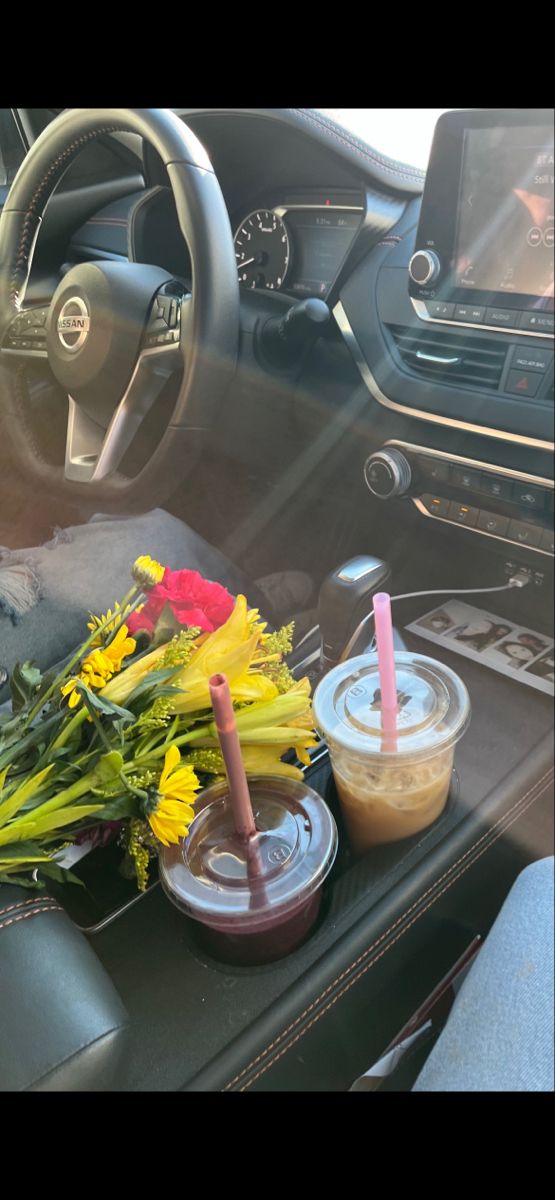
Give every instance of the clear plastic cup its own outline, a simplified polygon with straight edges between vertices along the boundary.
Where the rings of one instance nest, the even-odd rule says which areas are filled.
[[[338,837],[334,819],[323,799],[303,782],[283,777],[249,777],[249,789],[258,833],[247,841],[236,835],[227,782],[213,785],[198,796],[197,812],[186,839],[160,851],[160,878],[166,894],[186,914],[199,922],[207,948],[217,958],[246,965],[270,962],[289,953],[306,938],[319,913],[323,884],[335,860]]]
[[[373,846],[406,838],[429,826],[443,812],[448,796],[452,773],[455,745],[467,728],[470,718],[470,700],[464,683],[449,667],[429,657],[408,652],[396,652],[395,659],[398,705],[395,737],[382,731],[378,662],[376,655],[361,655],[338,665],[327,674],[316,689],[313,705],[316,724],[327,742],[335,781],[350,842],[355,853],[360,854]]]

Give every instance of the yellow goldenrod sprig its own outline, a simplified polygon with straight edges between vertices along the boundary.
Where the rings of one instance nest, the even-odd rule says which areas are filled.
[[[126,849],[133,863],[139,891],[144,892],[148,884],[148,869],[150,858],[155,854],[156,843],[149,825],[142,819],[133,819],[128,826],[126,841]]]
[[[278,654],[285,655],[289,654],[292,649],[292,641],[294,633],[295,622],[293,621],[274,633],[265,635],[263,641],[264,655]]]
[[[189,627],[183,629],[171,639],[157,665],[158,669],[162,669],[175,666],[176,667],[184,665],[188,662],[196,647],[194,643],[199,637],[202,631],[199,627]]]

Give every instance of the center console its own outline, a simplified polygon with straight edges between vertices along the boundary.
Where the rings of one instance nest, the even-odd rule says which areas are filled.
[[[422,514],[513,545],[533,548],[539,555],[553,558],[554,550],[553,514],[554,510],[554,486],[552,480],[509,468],[490,465],[484,470],[484,462],[459,455],[391,439],[380,451],[369,456],[364,467],[365,481],[371,493],[382,500],[407,495]]]
[[[554,448],[553,115],[544,109],[447,112],[437,124],[423,196],[409,203],[396,228],[358,267],[341,292],[334,315],[371,398],[368,440],[375,446],[359,463],[369,490],[378,499],[406,498],[421,517],[463,527],[475,535],[499,541],[499,550],[527,547],[541,571],[553,556],[553,452]]]
[[[401,842],[376,847],[359,859],[351,853],[326,753],[317,752],[306,774],[307,782],[326,798],[340,829],[340,851],[327,885],[319,921],[306,943],[280,961],[257,967],[232,966],[213,957],[200,942],[195,924],[168,902],[158,885],[93,935],[92,946],[112,980],[130,1015],[130,1053],[115,1085],[123,1090],[344,1090],[377,1057],[402,1022],[478,931],[484,932],[528,854],[518,824],[533,806],[547,804],[552,780],[551,705],[546,696],[532,690],[526,697],[527,719],[523,722],[521,686],[453,654],[444,660],[463,676],[472,698],[473,719],[457,750],[451,792],[445,811],[431,827]],[[408,649],[428,653],[427,644],[408,632]],[[412,604],[403,621],[430,606],[425,598]],[[482,872],[494,881],[484,896]]]

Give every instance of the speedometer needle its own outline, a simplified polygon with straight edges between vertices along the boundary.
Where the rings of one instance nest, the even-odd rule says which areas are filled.
[[[250,259],[245,260],[237,265],[237,269],[240,270],[245,267],[251,264],[255,261],[255,257],[251,257]]]

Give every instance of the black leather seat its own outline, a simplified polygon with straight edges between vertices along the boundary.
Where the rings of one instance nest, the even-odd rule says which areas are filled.
[[[121,1065],[127,1042],[128,1015],[112,982],[86,939],[74,926],[56,900],[41,892],[30,892],[24,888],[1,885],[0,894],[0,1091],[86,1091],[109,1090]]]

